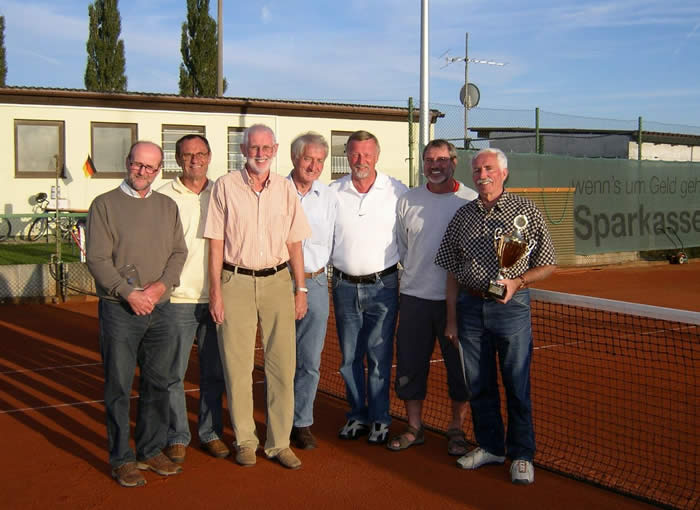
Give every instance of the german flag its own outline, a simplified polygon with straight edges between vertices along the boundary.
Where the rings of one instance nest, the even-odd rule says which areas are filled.
[[[83,166],[83,170],[86,177],[91,177],[95,175],[96,171],[96,169],[90,155],[88,155],[86,160]]]

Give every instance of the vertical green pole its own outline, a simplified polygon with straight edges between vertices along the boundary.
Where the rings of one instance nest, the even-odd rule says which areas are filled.
[[[416,187],[416,179],[414,173],[414,146],[415,142],[414,137],[414,124],[413,120],[414,112],[414,108],[413,97],[408,97],[408,145],[409,153],[408,157],[409,169],[409,187]]]
[[[638,145],[638,153],[637,157],[640,162],[642,159],[642,151],[643,135],[642,137],[643,129],[643,123],[642,116],[639,116],[638,119],[638,141],[637,139]]]
[[[539,129],[540,129],[539,115],[540,111],[539,112],[539,107],[536,107],[535,112],[535,151],[537,154],[541,154],[542,150],[540,138],[540,133]]]

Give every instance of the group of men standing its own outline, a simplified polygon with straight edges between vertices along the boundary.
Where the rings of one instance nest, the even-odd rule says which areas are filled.
[[[167,476],[181,472],[190,438],[183,385],[190,352],[196,339],[200,371],[198,435],[202,449],[220,459],[231,453],[222,439],[222,395],[225,390],[235,437],[235,460],[242,467],[256,464],[259,442],[253,417],[252,375],[257,330],[263,345],[267,407],[266,456],[293,470],[301,465],[289,442],[304,450],[318,446],[310,427],[329,312],[327,263],[333,266],[331,287],[349,410],[338,437],[353,441],[367,434],[369,442],[397,451],[425,442],[421,414],[432,350],[437,337],[445,362],[453,415],[447,433],[449,454],[459,456],[458,466],[469,469],[511,458],[511,478],[516,483],[532,483],[534,446],[529,388],[531,349],[528,285],[554,270],[554,254],[544,220],[531,202],[504,191],[508,163],[501,151],[486,149],[473,158],[473,178],[478,194],[453,178],[458,158],[454,146],[445,140],[430,141],[423,154],[425,185],[409,191],[403,183],[375,169],[381,152],[378,139],[366,130],[352,133],[345,148],[351,173],[328,186],[318,181],[330,148],[322,135],[311,132],[298,136],[291,145],[292,171],[286,179],[270,171],[279,147],[272,129],[259,123],[245,130],[241,148],[247,163],[213,182],[206,176],[212,153],[205,137],[190,134],[177,141],[176,158],[183,174],[154,191],[150,188],[162,166],[163,150],[149,142],[135,142],[126,159],[127,175],[120,187],[95,198],[88,214],[87,260],[99,294],[100,347],[104,363],[107,428],[112,476],[123,486],[145,485],[142,469]],[[526,214],[530,220],[525,236],[537,240],[533,252],[506,272],[504,298],[495,300],[483,292],[499,269],[492,243],[494,227],[508,228],[516,214]],[[389,393],[398,317],[396,393],[405,403],[409,423],[403,433],[389,439]],[[129,403],[135,366],[140,367],[138,412],[134,452],[129,445]],[[508,402],[508,433],[505,437],[497,388],[496,355],[499,359]],[[462,426],[470,402],[478,447],[468,453]]]

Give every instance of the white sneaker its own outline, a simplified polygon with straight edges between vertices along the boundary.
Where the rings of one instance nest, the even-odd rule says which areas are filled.
[[[527,485],[534,482],[534,467],[532,462],[522,459],[517,459],[512,462],[510,469],[512,483]]]
[[[369,444],[384,444],[387,442],[389,429],[388,425],[377,422],[374,422],[371,427],[368,439]]]
[[[487,464],[503,464],[505,460],[505,456],[499,456],[492,454],[481,447],[477,447],[463,456],[459,458],[456,462],[459,467],[463,469],[476,469]]]

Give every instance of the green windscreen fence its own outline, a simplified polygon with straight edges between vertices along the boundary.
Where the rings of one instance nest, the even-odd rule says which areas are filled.
[[[508,153],[509,178],[506,185],[510,188],[536,188],[569,187],[575,189],[573,197],[573,223],[576,253],[583,255],[622,251],[638,251],[672,249],[681,243],[686,247],[700,246],[700,163],[686,162],[666,162],[592,158],[573,158],[564,156]],[[458,150],[459,162],[456,177],[466,183],[472,183],[470,162],[474,151]]]

